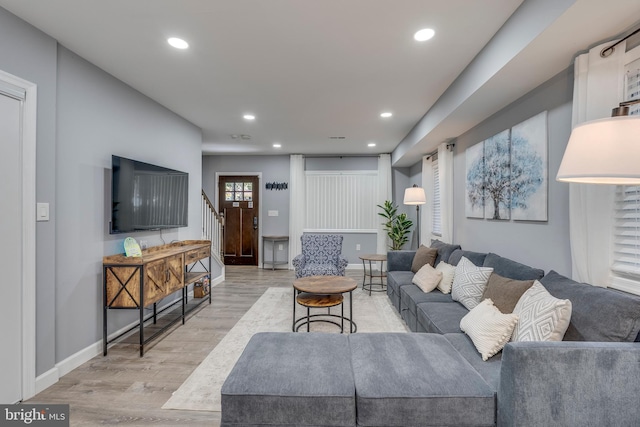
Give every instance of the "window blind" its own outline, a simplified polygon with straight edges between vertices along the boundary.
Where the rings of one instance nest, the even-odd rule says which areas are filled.
[[[443,235],[442,234],[441,202],[440,189],[440,182],[439,175],[438,160],[436,159],[432,161],[433,180],[432,199],[432,234],[439,236]]]
[[[616,193],[614,231],[614,252],[612,270],[616,273],[640,279],[640,186],[618,186]]]
[[[377,214],[379,210],[376,206],[377,194],[377,171],[354,171],[330,172],[308,171],[306,175],[306,207],[305,230],[320,231],[343,231],[376,232],[378,224],[378,218]]]

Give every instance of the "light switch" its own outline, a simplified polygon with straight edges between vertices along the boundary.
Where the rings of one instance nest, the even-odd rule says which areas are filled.
[[[279,211],[277,210],[269,210],[268,212],[268,216],[275,217],[277,217],[279,215]]]
[[[36,218],[37,221],[49,221],[49,203],[37,203]]]

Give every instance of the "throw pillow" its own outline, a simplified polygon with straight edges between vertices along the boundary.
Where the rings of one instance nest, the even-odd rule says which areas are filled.
[[[502,350],[511,337],[512,333],[518,322],[518,317],[514,314],[503,314],[495,307],[491,299],[485,299],[480,303],[461,319],[460,325],[460,329],[470,337],[483,360],[485,361]]]
[[[535,280],[528,280],[522,281],[503,277],[493,272],[489,278],[487,285],[482,296],[483,300],[487,298],[491,299],[496,307],[503,313],[512,313],[517,303],[521,297],[533,284]]]
[[[486,267],[477,267],[470,261],[466,257],[462,257],[460,261],[456,267],[452,287],[452,299],[461,303],[469,310],[473,309],[480,302],[488,280],[494,268]]]
[[[422,289],[426,293],[433,291],[437,287],[441,280],[443,276],[441,272],[435,270],[430,264],[426,264],[413,276],[412,282]]]
[[[437,256],[437,248],[429,248],[423,245],[420,245],[413,259],[412,264],[411,271],[416,274],[420,268],[426,264],[430,264],[431,266],[435,266],[435,260]]]
[[[553,297],[544,287],[540,282],[536,280],[531,288],[524,293],[516,305],[513,312],[520,318],[519,322],[515,329],[512,337],[512,341],[561,341],[569,325],[571,317],[572,306],[571,301],[567,299],[563,300]]]
[[[444,294],[450,294],[454,278],[456,266],[449,264],[442,261],[437,264],[435,270],[442,272],[442,279],[438,285],[438,289]]]

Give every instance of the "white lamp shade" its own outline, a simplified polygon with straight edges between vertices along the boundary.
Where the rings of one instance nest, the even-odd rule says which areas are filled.
[[[635,185],[640,184],[640,117],[628,116],[620,116],[586,122],[575,127],[572,132],[557,175],[556,180],[570,182],[627,185]]]
[[[405,189],[404,198],[404,205],[420,205],[426,203],[426,198],[425,193],[423,188],[419,187],[411,187]]]

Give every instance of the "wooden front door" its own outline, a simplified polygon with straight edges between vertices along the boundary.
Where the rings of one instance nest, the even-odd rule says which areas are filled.
[[[224,265],[258,265],[259,183],[258,176],[220,176],[219,181],[219,207],[225,218],[224,239]]]

